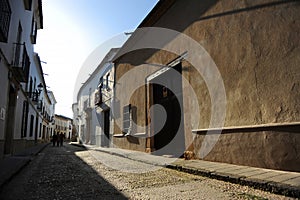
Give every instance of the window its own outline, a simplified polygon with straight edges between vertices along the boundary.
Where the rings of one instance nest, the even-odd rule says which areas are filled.
[[[101,77],[99,81],[98,87],[101,88],[103,87],[103,77]]]
[[[27,10],[31,10],[32,4],[32,0],[23,0],[25,9]]]
[[[34,81],[33,86],[34,84],[34,89],[32,90],[36,91],[36,77],[34,77]]]
[[[39,137],[41,137],[42,129],[42,123],[40,123],[39,132]]]
[[[32,77],[30,77],[29,88],[29,93],[28,93],[30,98],[34,96],[32,94],[33,90],[33,82]]]
[[[88,99],[84,101],[83,105],[83,109],[86,110],[87,110],[89,104]]]
[[[31,31],[31,35],[30,36],[31,42],[32,44],[36,44],[37,32],[37,24],[35,20],[34,21],[34,16],[32,19]]]
[[[88,107],[91,107],[91,98],[92,90],[93,89],[89,88],[89,96],[88,103]]]
[[[30,124],[30,131],[29,136],[32,137],[33,135],[33,131],[34,119],[34,115],[31,115]]]
[[[20,66],[18,65],[22,64],[21,59],[20,61],[21,53],[22,43],[21,45],[22,37],[22,32],[23,32],[21,24],[19,23],[18,29],[16,42],[15,45],[16,45],[15,48],[14,62],[14,66]]]
[[[27,131],[28,114],[28,102],[26,101],[24,101],[23,104],[22,118],[21,131],[21,138],[26,137]]]
[[[11,11],[10,6],[8,0],[1,0],[0,3],[0,42],[5,42],[5,44],[8,40],[9,27],[10,25]]]
[[[108,92],[109,88],[109,78],[110,74],[109,72],[106,76],[106,89]]]
[[[101,105],[103,101],[102,100],[102,94],[101,89],[98,89],[95,93],[94,104],[99,106],[100,105]]]
[[[131,132],[131,119],[132,121],[131,112],[131,104],[128,105],[123,107],[123,132],[124,136],[126,134],[130,134]]]

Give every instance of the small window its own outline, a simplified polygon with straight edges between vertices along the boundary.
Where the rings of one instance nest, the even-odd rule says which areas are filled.
[[[130,135],[131,131],[131,119],[132,121],[131,112],[131,104],[128,105],[123,107],[123,134],[126,135]]]
[[[32,0],[23,0],[25,9],[30,11],[32,6]]]
[[[32,137],[33,136],[33,132],[34,120],[34,115],[31,115],[30,124],[30,131],[29,136]]]
[[[28,102],[26,101],[24,101],[23,104],[22,118],[21,131],[21,138],[26,137],[27,131],[28,114]]]
[[[109,78],[110,74],[109,72],[106,76],[106,90],[109,90]]]
[[[42,123],[40,123],[39,130],[39,137],[41,137],[42,131]]]
[[[37,32],[37,24],[35,20],[34,21],[34,16],[32,19],[31,36],[30,34],[31,43],[34,44],[36,44]]]
[[[30,78],[29,85],[28,94],[29,98],[33,97],[33,93],[32,95],[33,91],[33,86],[34,88],[33,84],[33,80],[31,76]]]
[[[103,77],[100,77],[98,85],[98,88],[102,88],[103,86]]]

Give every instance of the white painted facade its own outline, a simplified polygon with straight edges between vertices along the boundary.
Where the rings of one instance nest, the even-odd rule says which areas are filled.
[[[113,93],[114,69],[113,63],[110,62],[111,60],[116,54],[118,50],[117,48],[112,48],[107,54],[98,66],[85,83],[81,87],[77,95],[77,102],[73,104],[73,117],[74,124],[77,130],[78,137],[81,142],[88,144],[100,146],[111,146],[111,139],[113,132],[113,126],[110,108]]]
[[[72,138],[72,119],[69,118],[61,115],[55,115],[54,122],[55,120],[55,134],[63,134],[65,137],[65,139],[69,139],[68,140]]]
[[[0,100],[0,158],[6,154],[12,154],[36,143],[42,139],[43,132],[42,125],[45,118],[39,106],[45,99],[49,99],[46,88],[39,56],[34,51],[34,45],[36,42],[37,30],[43,28],[42,0],[13,0],[15,1],[1,0],[0,25],[0,89],[1,93]],[[46,104],[47,108],[55,102],[48,101]],[[49,111],[48,114],[53,115],[55,110]],[[49,123],[46,123],[48,128]]]
[[[49,106],[48,109],[49,117],[50,117],[49,122],[49,126],[50,134],[49,132],[50,137],[53,136],[55,129],[55,105],[57,102],[55,98],[54,93],[51,91],[46,91],[48,92],[48,96],[51,102],[52,103],[47,106]]]

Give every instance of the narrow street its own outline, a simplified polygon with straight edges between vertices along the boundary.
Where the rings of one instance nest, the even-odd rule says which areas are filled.
[[[4,200],[8,199],[289,199],[286,197],[277,195],[247,187],[216,180],[163,168],[143,173],[130,173],[125,171],[133,171],[142,167],[149,168],[148,164],[139,162],[97,151],[89,150],[67,144],[63,147],[55,147],[49,146],[40,153],[19,173],[7,184],[1,189],[0,198]],[[122,166],[122,170],[113,169],[109,166]]]
[[[66,144],[64,147],[53,147],[50,145],[46,148],[10,182],[1,191],[0,199],[6,200],[7,199],[66,199],[112,199],[113,197],[117,199],[125,199],[125,197],[116,189],[105,180],[99,176],[97,174],[93,169],[76,157],[75,153],[83,150],[80,148]]]

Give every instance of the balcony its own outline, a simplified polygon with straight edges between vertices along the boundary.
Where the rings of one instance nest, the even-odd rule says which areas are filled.
[[[20,82],[24,82],[27,83],[28,81],[29,72],[30,66],[30,60],[27,52],[25,43],[21,44],[19,43],[15,43],[14,55],[12,63],[12,71],[14,75]]]
[[[33,102],[37,104],[39,100],[39,93],[36,91],[31,94],[32,100]]]
[[[103,102],[101,89],[99,89],[95,94],[94,103],[96,106],[100,106]]]

